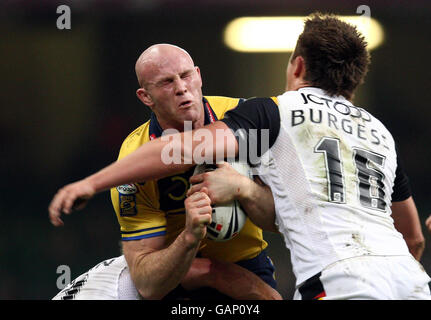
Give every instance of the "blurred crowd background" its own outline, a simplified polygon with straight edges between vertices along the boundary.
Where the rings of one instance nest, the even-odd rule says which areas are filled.
[[[90,174],[115,160],[122,141],[130,132],[148,119],[149,111],[135,96],[137,85],[134,72],[135,61],[143,50],[154,43],[172,43],[187,49],[202,71],[204,94],[243,97],[278,95],[283,92],[288,53],[244,53],[232,51],[224,45],[222,37],[223,29],[230,20],[242,16],[307,15],[316,10],[344,15],[355,15],[357,6],[365,4],[370,7],[372,17],[380,22],[385,34],[384,43],[372,52],[372,65],[364,85],[359,89],[355,102],[375,114],[392,132],[399,145],[406,170],[410,177],[422,223],[431,212],[429,185],[431,178],[430,143],[431,132],[430,29],[431,1],[338,1],[166,0],[4,1],[0,1],[0,139],[1,143],[0,182],[0,299],[51,299],[57,292],[57,267],[64,264],[70,267],[72,280],[102,260],[119,255],[119,227],[107,193],[99,194],[85,210],[66,218],[64,228],[55,228],[49,223],[47,208],[52,197],[59,187]],[[282,239],[276,234],[264,233],[270,244],[269,253],[277,268],[278,289],[286,299],[292,298],[295,281]],[[72,17],[70,30],[57,30],[57,7],[63,4],[70,6]],[[424,230],[427,242],[422,262],[427,271],[431,273],[431,236]]]

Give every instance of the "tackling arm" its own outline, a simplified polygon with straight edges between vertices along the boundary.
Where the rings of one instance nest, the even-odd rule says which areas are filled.
[[[170,135],[170,140],[166,136],[151,141],[141,146],[134,152],[94,174],[84,179],[66,186],[58,191],[51,202],[49,209],[49,216],[52,224],[56,226],[62,226],[61,213],[69,214],[75,209],[83,208],[87,200],[100,192],[122,184],[162,178],[191,168],[197,159],[204,161],[213,160],[218,156],[218,160],[223,160],[229,151],[235,155],[238,151],[238,145],[235,136],[225,123],[218,121],[201,129]],[[178,154],[182,157],[175,163],[169,163],[161,156],[172,149],[174,154]]]
[[[193,176],[189,179],[192,185],[187,194],[190,195],[201,190],[204,186],[208,190],[208,194],[213,204],[221,205],[230,202],[234,200],[238,200],[252,222],[264,230],[278,232],[275,222],[275,206],[271,190],[257,177],[253,180],[239,173],[226,162],[217,164],[217,170]]]
[[[392,203],[392,217],[394,221],[395,228],[402,234],[406,242],[410,252],[418,262],[421,258],[425,247],[425,240],[422,231],[419,218],[417,209],[414,201],[411,196],[403,201],[396,201]]]
[[[159,179],[188,169],[195,165],[196,161],[207,162],[223,160],[229,152],[236,155],[238,147],[236,138],[232,132],[225,123],[218,121],[201,129],[168,135],[151,141],[141,146],[134,152],[98,172],[86,178],[96,193],[103,191],[115,186],[137,181],[145,181]],[[173,159],[167,155],[171,152],[179,155],[178,159]]]
[[[242,188],[243,192],[238,199],[252,222],[264,230],[278,233],[278,229],[275,224],[275,206],[273,196],[270,188],[261,181],[257,176],[254,181],[250,180],[245,183],[249,186]]]

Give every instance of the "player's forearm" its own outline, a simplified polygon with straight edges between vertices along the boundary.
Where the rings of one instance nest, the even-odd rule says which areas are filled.
[[[392,203],[392,217],[394,221],[395,228],[402,234],[411,254],[419,261],[421,259],[425,246],[425,239],[423,235],[419,217],[417,209],[414,201],[412,197],[410,197],[403,201],[396,201]]]
[[[244,179],[244,183],[240,193],[238,196],[238,200],[250,219],[254,224],[267,231],[278,232],[278,230],[275,224],[275,208],[274,201],[271,190],[268,186],[258,184],[252,180],[248,179]]]
[[[410,252],[417,261],[420,261],[422,257],[425,247],[425,242],[424,238],[419,239],[407,240],[406,241],[406,242]]]
[[[165,154],[164,149],[167,153],[170,149],[169,141],[165,141],[161,139],[156,139],[145,144],[133,152],[118,161],[113,163],[94,174],[86,178],[93,187],[96,193],[107,190],[113,187],[124,184],[151,180],[161,178],[181,171],[186,170],[193,165],[184,163],[183,156],[178,159],[167,158],[163,156]],[[182,143],[175,147],[180,149],[179,153],[185,153],[182,151]],[[178,137],[185,138],[177,134]]]
[[[187,238],[186,232],[182,232],[170,246],[164,249],[147,254],[137,253],[133,260],[133,266],[131,266],[131,275],[135,285],[142,296],[147,299],[161,299],[178,285],[188,271],[194,259],[199,246],[199,242],[194,242]]]
[[[96,193],[103,191],[122,184],[138,182],[159,179],[189,169],[197,162],[222,160],[229,155],[230,157],[235,156],[238,151],[238,145],[235,137],[229,128],[222,122],[218,122],[197,130],[174,134],[169,136],[159,138],[146,143],[130,154],[87,178]]]

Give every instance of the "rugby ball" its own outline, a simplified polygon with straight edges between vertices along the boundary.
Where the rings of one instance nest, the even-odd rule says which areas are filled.
[[[242,229],[245,223],[247,217],[240,204],[236,199],[232,202],[224,205],[217,206],[213,206],[212,213],[212,222],[207,227],[207,238],[214,241],[227,241],[235,237]],[[236,171],[245,176],[252,178],[251,169],[247,163],[235,161],[236,162],[228,162]],[[202,164],[196,166],[193,176],[202,173],[212,171],[217,169],[216,165]]]

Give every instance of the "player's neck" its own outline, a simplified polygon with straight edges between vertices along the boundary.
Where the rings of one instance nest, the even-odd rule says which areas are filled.
[[[203,116],[199,118],[199,119],[192,123],[192,128],[193,130],[202,128],[205,124],[205,116],[203,113]]]
[[[311,85],[310,83],[301,78],[298,78],[296,79],[290,83],[287,83],[285,89],[285,91],[296,91],[302,88],[306,87],[310,87]]]

